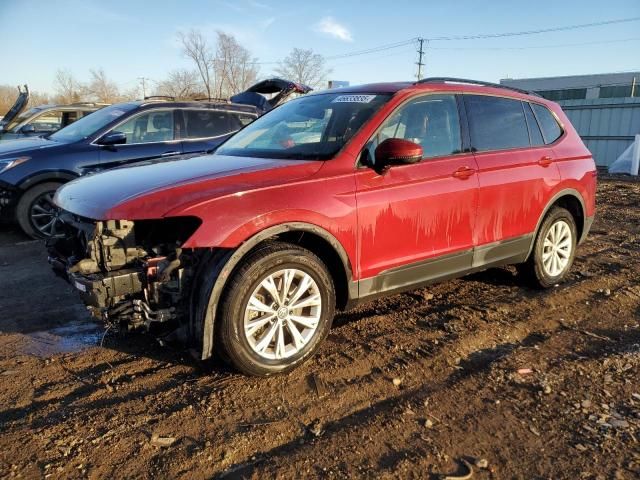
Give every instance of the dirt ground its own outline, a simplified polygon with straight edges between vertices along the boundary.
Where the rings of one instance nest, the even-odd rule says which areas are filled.
[[[328,339],[315,358],[289,375],[266,379],[247,378],[232,372],[219,363],[199,364],[177,349],[161,346],[151,336],[104,334],[101,326],[91,323],[73,290],[49,271],[42,245],[9,231],[0,232],[0,477],[45,478],[440,478],[440,474],[461,475],[467,472],[461,458],[487,467],[474,469],[473,479],[639,479],[640,467],[640,183],[601,178],[598,196],[598,215],[588,242],[582,245],[568,282],[544,293],[523,287],[512,269],[493,269],[459,280],[380,300],[339,315]]]

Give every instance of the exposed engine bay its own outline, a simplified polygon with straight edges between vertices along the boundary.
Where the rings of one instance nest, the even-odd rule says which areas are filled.
[[[50,262],[56,272],[71,283],[78,291],[93,316],[102,320],[110,326],[128,329],[148,329],[154,324],[176,323],[188,318],[190,287],[198,258],[193,250],[180,248],[183,242],[200,226],[200,220],[192,217],[178,217],[159,220],[141,220],[137,221],[121,220],[91,221],[63,211],[61,218],[64,223],[64,235],[49,240],[47,244]]]

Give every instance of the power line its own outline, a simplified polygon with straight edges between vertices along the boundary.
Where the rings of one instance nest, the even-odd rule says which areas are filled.
[[[421,39],[426,42],[443,41],[457,41],[481,39],[501,38],[519,36],[523,36],[588,28],[639,21],[640,17],[632,17],[628,18],[618,19],[604,21],[555,27],[542,29],[521,31],[467,35],[431,37],[416,37],[393,43],[385,44],[375,47],[333,55],[328,55],[324,56],[325,60],[331,60],[371,54],[383,51],[402,47],[413,44]],[[272,61],[270,62],[254,62],[254,64],[267,65],[276,65],[282,63],[278,61]]]
[[[457,36],[450,36],[432,37],[428,39],[431,41],[447,41],[470,40],[479,39],[498,38],[546,33],[579,29],[600,26],[639,21],[640,17],[630,17],[632,18],[627,18],[589,23],[542,29],[513,32],[495,33]]]
[[[613,40],[598,41],[564,44],[553,44],[533,46],[507,47],[428,47],[432,50],[522,50],[537,49],[558,48],[580,46],[596,45],[605,44],[620,43],[640,40],[640,37],[633,37],[629,38]]]

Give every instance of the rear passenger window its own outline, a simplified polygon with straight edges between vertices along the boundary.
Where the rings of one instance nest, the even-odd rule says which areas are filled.
[[[540,146],[545,144],[544,140],[537,121],[531,109],[531,105],[527,102],[524,102],[523,104],[531,141],[531,146]]]
[[[471,140],[473,148],[478,151],[498,150],[530,146],[528,131],[523,108],[520,101],[497,97],[474,95],[464,95],[469,119]]]
[[[200,109],[202,110],[187,110],[183,111],[186,133],[183,137],[193,139],[223,136],[239,129],[237,118],[233,114],[223,111]]]
[[[457,105],[455,97],[451,95],[428,95],[411,100],[400,108],[387,120],[378,133],[374,147],[388,138],[399,138],[409,140],[422,146],[425,158],[444,156],[461,152],[461,138]]]
[[[532,104],[535,113],[542,130],[546,145],[555,142],[562,134],[562,130],[553,114],[544,106],[537,104]]]

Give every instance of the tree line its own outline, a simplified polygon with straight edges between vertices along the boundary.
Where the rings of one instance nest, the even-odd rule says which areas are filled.
[[[191,67],[170,70],[166,77],[157,81],[152,79],[145,94],[185,100],[204,99],[225,99],[248,88],[262,77],[258,59],[232,35],[218,30],[213,39],[195,29],[178,33],[182,54],[190,61]],[[81,83],[68,69],[58,69],[55,75],[52,93],[31,91],[30,107],[49,103],[64,104],[83,102],[114,103],[143,98],[138,86],[124,90],[101,69],[89,70],[89,80]],[[317,89],[327,80],[329,73],[324,57],[309,50],[293,48],[291,52],[277,64],[271,75],[276,75]],[[0,85],[0,115],[4,114],[15,102],[17,91],[16,86]]]

